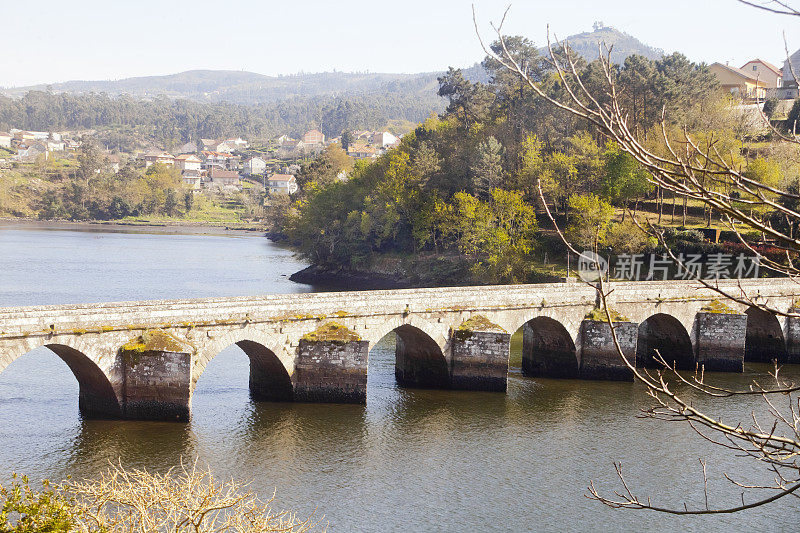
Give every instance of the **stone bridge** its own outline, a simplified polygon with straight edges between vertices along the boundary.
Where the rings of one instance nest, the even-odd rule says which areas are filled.
[[[247,297],[9,308],[0,309],[0,372],[21,355],[45,345],[67,363],[80,384],[79,405],[84,416],[147,419],[188,420],[192,393],[207,364],[222,350],[236,343],[250,358],[250,392],[256,400],[365,403],[369,350],[386,335],[396,334],[396,379],[401,386],[506,391],[511,334],[523,330],[523,373],[527,376],[627,380],[633,376],[612,348],[609,325],[592,317],[596,304],[595,289],[582,283],[548,284],[292,294]],[[625,354],[639,366],[652,366],[655,349],[683,370],[702,365],[709,371],[743,371],[744,361],[800,362],[800,323],[732,302],[720,303],[718,294],[693,281],[614,283],[609,306],[621,315],[617,332]],[[788,279],[743,280],[741,284],[755,301],[788,311],[800,295],[800,285]],[[737,282],[724,280],[719,285],[738,293]]]

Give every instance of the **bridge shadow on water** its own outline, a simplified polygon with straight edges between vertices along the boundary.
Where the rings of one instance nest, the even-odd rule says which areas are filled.
[[[253,480],[253,489],[267,497],[277,488],[277,505],[308,513],[316,509],[331,520],[331,530],[382,530],[485,529],[525,530],[543,522],[561,530],[579,527],[562,509],[566,500],[575,516],[591,519],[597,529],[642,530],[646,525],[674,531],[679,524],[658,516],[642,519],[639,514],[610,512],[583,497],[589,478],[605,488],[616,488],[611,461],[622,460],[633,478],[663,491],[658,496],[668,502],[702,498],[702,489],[690,483],[697,479],[697,457],[705,457],[719,468],[754,476],[750,463],[735,463],[681,425],[636,419],[637,409],[651,405],[641,386],[634,383],[524,377],[522,373],[524,338],[521,330],[513,335],[507,394],[415,388],[397,383],[397,344],[392,332],[370,350],[366,405],[309,404],[253,400],[249,388],[250,358],[235,344],[210,361],[194,390],[192,419],[190,424],[81,419],[77,406],[78,384],[66,363],[44,348],[15,360],[0,376],[0,470],[3,476],[14,470],[38,477],[90,476],[106,469],[110,461],[162,471],[195,457],[221,475]],[[742,374],[713,374],[716,384],[739,386],[769,370],[769,365],[748,361]],[[728,419],[746,419],[751,410],[758,410],[759,398],[742,398],[724,413]],[[714,522],[699,520],[680,522],[681,529],[692,531],[725,529],[736,525],[723,519]],[[751,342],[776,333],[766,322],[751,332]],[[758,511],[750,517],[757,520],[784,520]],[[787,378],[800,379],[799,369],[787,366]],[[700,397],[690,396],[699,405],[715,407]],[[797,512],[786,512],[786,519],[796,524]]]

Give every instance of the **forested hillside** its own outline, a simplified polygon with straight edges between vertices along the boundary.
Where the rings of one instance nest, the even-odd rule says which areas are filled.
[[[35,130],[61,130],[94,129],[104,130],[103,143],[111,148],[126,150],[134,147],[132,143],[143,141],[169,148],[204,137],[244,136],[250,139],[269,138],[284,134],[297,135],[312,128],[318,128],[329,136],[338,136],[343,130],[383,128],[392,118],[418,123],[445,106],[435,93],[422,104],[415,94],[397,93],[359,96],[299,98],[250,106],[225,103],[204,103],[191,100],[160,97],[148,101],[128,96],[112,97],[102,94],[72,95],[33,91],[20,98],[0,97],[0,131],[12,127]]]
[[[224,102],[249,105],[297,98],[389,94],[395,93],[416,94],[430,101],[431,89],[435,89],[437,73],[401,74],[379,73],[352,73],[332,72],[278,76],[273,77],[244,71],[206,70],[194,70],[170,75],[138,77],[116,80],[76,81],[7,89],[0,91],[8,96],[20,97],[32,90],[74,94],[103,93],[112,96],[128,95],[141,98],[152,98],[160,96],[191,99],[203,102]]]
[[[337,182],[335,165],[308,165],[301,174],[302,195],[285,217],[289,236],[317,267],[331,271],[385,269],[391,257],[427,261],[416,273],[435,274],[414,283],[487,283],[532,281],[543,259],[564,253],[556,236],[541,231],[543,212],[536,185],[541,183],[549,205],[565,226],[569,239],[578,246],[592,247],[597,236],[603,249],[634,254],[653,249],[654,244],[624,215],[626,208],[635,212],[640,203],[655,204],[661,214],[666,195],[653,187],[635,160],[580,119],[551,105],[489,57],[483,63],[491,79],[487,85],[472,83],[456,68],[440,78],[439,94],[449,100],[447,111],[439,118],[430,119],[404,138],[401,145],[370,165],[358,166],[347,183]],[[662,108],[678,136],[684,125],[697,143],[713,146],[755,180],[773,182],[776,174],[797,181],[800,169],[793,158],[776,153],[742,129],[729,96],[722,91],[705,65],[694,64],[678,53],[655,60],[631,55],[612,73],[631,127],[654,154],[666,154],[660,126]],[[563,83],[529,40],[515,36],[506,41],[517,59],[554,99],[566,99]],[[608,94],[600,63],[577,60],[582,81],[598,99]],[[688,209],[672,200],[672,225],[711,224],[711,219],[687,219]],[[700,235],[684,228],[670,233],[688,246],[702,247]]]

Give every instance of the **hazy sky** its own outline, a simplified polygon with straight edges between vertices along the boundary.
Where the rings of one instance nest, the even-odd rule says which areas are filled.
[[[0,86],[16,86],[79,79],[116,79],[134,76],[168,74],[191,69],[219,69],[246,70],[270,75],[326,71],[414,72],[444,70],[448,65],[468,66],[483,58],[471,21],[471,0],[190,0],[38,0],[34,2],[3,2],[0,17],[4,49],[0,57]],[[499,20],[505,7],[511,2],[507,33],[524,35],[544,45],[547,23],[558,37],[591,30],[596,20],[624,31],[651,45],[669,51],[679,50],[695,61],[728,61],[737,66],[756,56],[781,65],[785,56],[781,32],[785,31],[792,49],[800,48],[800,20],[763,13],[732,0],[474,0],[482,28],[489,31],[488,21]]]

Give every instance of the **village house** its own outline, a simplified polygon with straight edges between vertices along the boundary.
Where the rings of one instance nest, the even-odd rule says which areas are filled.
[[[245,162],[243,165],[243,174],[248,175],[261,175],[265,173],[267,166],[267,164],[265,160],[259,157],[253,157]]]
[[[201,171],[197,170],[186,170],[181,174],[181,179],[185,185],[189,188],[194,192],[200,191],[203,181]]]
[[[48,152],[55,152],[62,151],[66,150],[66,145],[63,141],[59,140],[58,141],[49,139],[44,142]]]
[[[373,159],[378,157],[378,150],[374,147],[369,145],[363,144],[358,144],[349,146],[347,151],[347,155],[356,159]]]
[[[220,169],[215,167],[210,169],[209,176],[210,180],[208,186],[212,188],[219,188],[223,189],[228,188],[232,188],[241,189],[241,183],[238,172]]]
[[[720,63],[713,63],[708,70],[716,76],[722,89],[745,100],[765,99],[766,96],[767,82],[752,75],[752,71],[746,71]]]
[[[232,170],[238,167],[239,159],[230,153],[225,152],[207,151],[202,151],[200,157],[202,162],[201,167],[205,169],[215,168]]]
[[[800,73],[800,50],[798,50],[787,59],[784,63],[782,71],[782,85],[779,91],[779,98],[786,99],[792,99],[800,97],[800,93],[798,90],[798,84],[794,77],[794,73]]]
[[[190,170],[199,172],[201,170],[201,166],[202,162],[200,158],[193,154],[182,154],[175,157],[175,163],[178,168],[183,172]]]
[[[294,175],[290,174],[274,174],[268,178],[267,185],[270,194],[294,194],[299,189]]]
[[[123,159],[120,155],[116,154],[108,154],[105,158],[106,169],[116,174],[120,171],[125,161]]]
[[[11,144],[11,143],[13,136],[9,133],[1,131],[0,132],[0,147],[8,148],[10,149],[12,145]]]
[[[239,137],[224,140],[206,139],[200,139],[201,148],[203,151],[226,152],[231,152],[245,149],[249,146],[248,142]]]
[[[781,87],[783,75],[782,70],[776,66],[760,59],[755,59],[748,62],[740,68],[741,70],[749,73],[753,76],[767,83],[767,89],[777,89]]]
[[[48,153],[46,144],[41,142],[29,141],[17,145],[17,153],[14,159],[21,161],[33,161],[40,155]]]
[[[370,138],[370,144],[377,146],[383,147],[387,147],[392,146],[398,143],[399,139],[394,135],[389,132],[386,131],[382,132],[373,132]]]
[[[320,145],[324,144],[325,140],[325,135],[318,130],[314,129],[307,132],[301,138],[302,142],[306,145]]]
[[[175,166],[175,157],[171,154],[167,152],[161,151],[153,151],[145,154],[141,157],[145,163],[145,167],[149,167],[156,163],[171,166]]]

